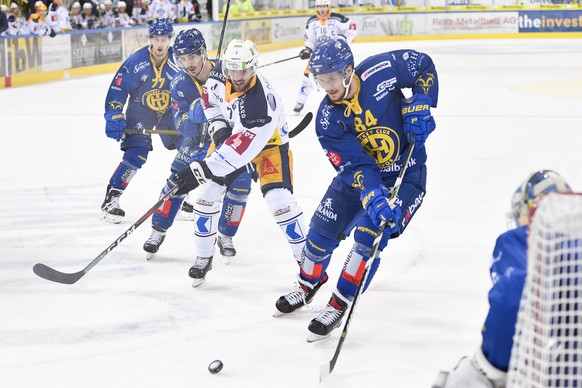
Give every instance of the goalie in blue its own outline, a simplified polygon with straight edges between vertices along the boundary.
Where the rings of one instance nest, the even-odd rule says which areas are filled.
[[[394,227],[386,226],[378,251],[370,268],[367,287],[380,263],[379,253],[386,247],[388,240],[401,235],[423,202],[426,183],[426,158],[425,141],[436,125],[430,111],[431,107],[436,107],[438,98],[438,77],[432,59],[426,54],[412,50],[401,50],[386,52],[369,57],[356,67],[351,49],[344,39],[331,39],[317,46],[308,64],[316,83],[327,94],[319,106],[316,119],[316,132],[324,152],[337,173],[323,197],[311,220],[310,228],[302,255],[302,264],[296,288],[278,299],[275,306],[283,314],[290,313],[310,302],[318,290],[328,279],[326,272],[333,252],[355,226],[353,247],[347,258],[334,291],[326,307],[309,325],[309,342],[327,337],[339,325],[356,292],[381,222],[393,221]],[[413,137],[415,146],[393,209],[388,202],[390,192],[402,167],[402,156]],[[406,99],[402,91],[405,87],[412,89],[412,96]]]
[[[530,174],[514,193],[512,199],[512,228],[499,236],[495,244],[490,272],[493,285],[489,292],[488,298],[490,307],[482,331],[482,343],[471,358],[463,356],[452,372],[439,372],[432,388],[505,388],[513,343],[513,339],[521,297],[525,282],[527,267],[527,233],[529,224],[538,203],[543,196],[553,192],[572,192],[571,188],[559,174],[550,170],[541,170]]]
[[[125,215],[119,204],[120,197],[140,168],[145,164],[149,152],[153,149],[151,135],[142,131],[149,129],[174,130],[171,105],[170,83],[179,70],[173,59],[171,44],[173,33],[173,27],[168,19],[158,18],[149,27],[149,45],[142,47],[129,56],[121,66],[110,85],[105,103],[106,136],[122,143],[119,145],[124,154],[120,163],[109,180],[104,201],[101,206],[103,220],[119,224]],[[182,140],[181,136],[160,135],[164,146],[170,150],[178,148]],[[132,130],[131,134],[124,132]]]

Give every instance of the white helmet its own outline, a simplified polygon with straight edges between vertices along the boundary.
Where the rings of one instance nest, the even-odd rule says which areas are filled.
[[[259,53],[255,43],[249,40],[233,39],[228,45],[224,53],[223,64],[223,71],[228,70],[243,70],[252,68],[256,69],[258,65],[258,57]]]
[[[1,5],[0,6],[0,11],[6,13],[8,12],[8,6],[4,4],[3,4]]]
[[[325,6],[330,7],[331,3],[331,0],[316,0],[315,5],[317,6]]]
[[[112,0],[105,0],[103,4],[107,6],[108,5],[113,5],[113,4]]]
[[[117,8],[127,8],[127,4],[123,1],[119,1],[117,4]]]
[[[566,181],[557,172],[550,170],[539,170],[529,175],[527,179],[520,185],[513,195],[512,200],[512,214],[517,225],[524,225],[528,223],[541,197],[552,192],[571,192],[572,190]]]
[[[88,9],[92,9],[92,4],[89,2],[85,3],[84,3],[82,7],[83,10]]]
[[[73,3],[71,7],[71,9],[76,8],[81,8],[81,6],[79,2],[77,1]]]

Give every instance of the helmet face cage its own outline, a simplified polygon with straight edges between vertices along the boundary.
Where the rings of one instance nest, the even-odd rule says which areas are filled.
[[[544,196],[552,192],[572,192],[571,188],[565,180],[557,173],[551,170],[540,170],[530,175],[520,186],[515,192],[512,198],[512,208],[513,216],[517,225],[522,225],[527,224],[530,220],[540,199]]]
[[[253,41],[236,39],[229,43],[224,53],[222,71],[224,76],[228,78],[229,70],[239,71],[243,72],[249,70],[253,72],[251,76],[255,74],[258,63],[258,49]]]
[[[199,30],[192,28],[193,29],[181,31],[176,38],[173,45],[174,57],[175,61],[183,68],[184,68],[182,61],[184,58],[193,54],[200,56],[204,61],[207,57],[207,50],[205,41]]]
[[[169,19],[165,18],[156,18],[152,23],[149,28],[149,33],[150,37],[157,36],[172,36],[173,32],[173,27]]]

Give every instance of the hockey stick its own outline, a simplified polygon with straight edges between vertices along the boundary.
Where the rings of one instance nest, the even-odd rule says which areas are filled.
[[[375,258],[387,222],[383,222],[380,226],[379,230],[374,242],[360,282],[350,308],[334,354],[330,361],[320,367],[320,382],[322,382],[333,370],[337,361],[342,348],[358,301],[368,277],[370,267]],[[401,169],[393,187],[389,200],[389,205],[393,208],[399,190],[405,175],[414,147],[414,140],[412,140],[406,151]],[[395,226],[390,220],[389,226]]]
[[[258,69],[273,65],[291,60],[295,59],[300,57],[300,55],[298,55],[284,59],[279,60],[269,63],[259,66]]]
[[[161,130],[153,129],[124,129],[123,132],[124,134],[133,135],[141,135],[149,133],[152,134],[162,134],[175,135],[177,136],[182,134],[179,131],[170,129],[159,129]]]
[[[41,263],[34,264],[33,272],[38,276],[47,280],[64,284],[74,284],[80,279],[116,247],[148,218],[172,195],[178,190],[178,186],[176,186],[163,196],[141,217],[101,253],[82,270],[74,273],[67,273],[61,272]]]
[[[289,138],[293,138],[302,132],[310,123],[314,115],[310,112],[308,112],[301,121],[294,129],[289,132]]]

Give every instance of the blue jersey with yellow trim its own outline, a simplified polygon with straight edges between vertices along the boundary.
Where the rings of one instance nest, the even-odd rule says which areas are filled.
[[[152,129],[163,121],[166,127],[168,123],[174,125],[171,119],[172,111],[170,104],[171,99],[170,88],[171,81],[180,70],[173,60],[173,52],[171,46],[168,51],[168,56],[158,70],[155,66],[149,50],[149,46],[144,46],[136,51],[126,59],[119,69],[110,85],[105,102],[105,111],[112,111],[122,112],[129,95],[129,101],[125,112],[127,128]],[[174,128],[159,128],[163,129],[172,129]]]
[[[201,97],[204,84],[201,83],[182,69],[174,79],[171,84],[171,92],[173,116],[174,124],[176,128],[183,136],[196,138],[200,136],[200,128],[193,122],[189,118],[189,113],[190,105],[196,100]]]
[[[403,131],[403,122],[401,113],[403,94],[402,89],[411,88],[414,94],[426,94],[432,98],[432,107],[436,107],[438,99],[438,77],[432,59],[426,54],[412,50],[397,50],[370,56],[356,67],[353,82],[357,88],[357,92],[353,100],[334,103],[326,96],[318,109],[316,121],[316,132],[321,145],[330,161],[346,185],[358,189],[378,186],[397,177],[401,167],[400,155],[409,144]],[[409,163],[410,171],[416,170],[426,162],[425,147],[416,147]]]

